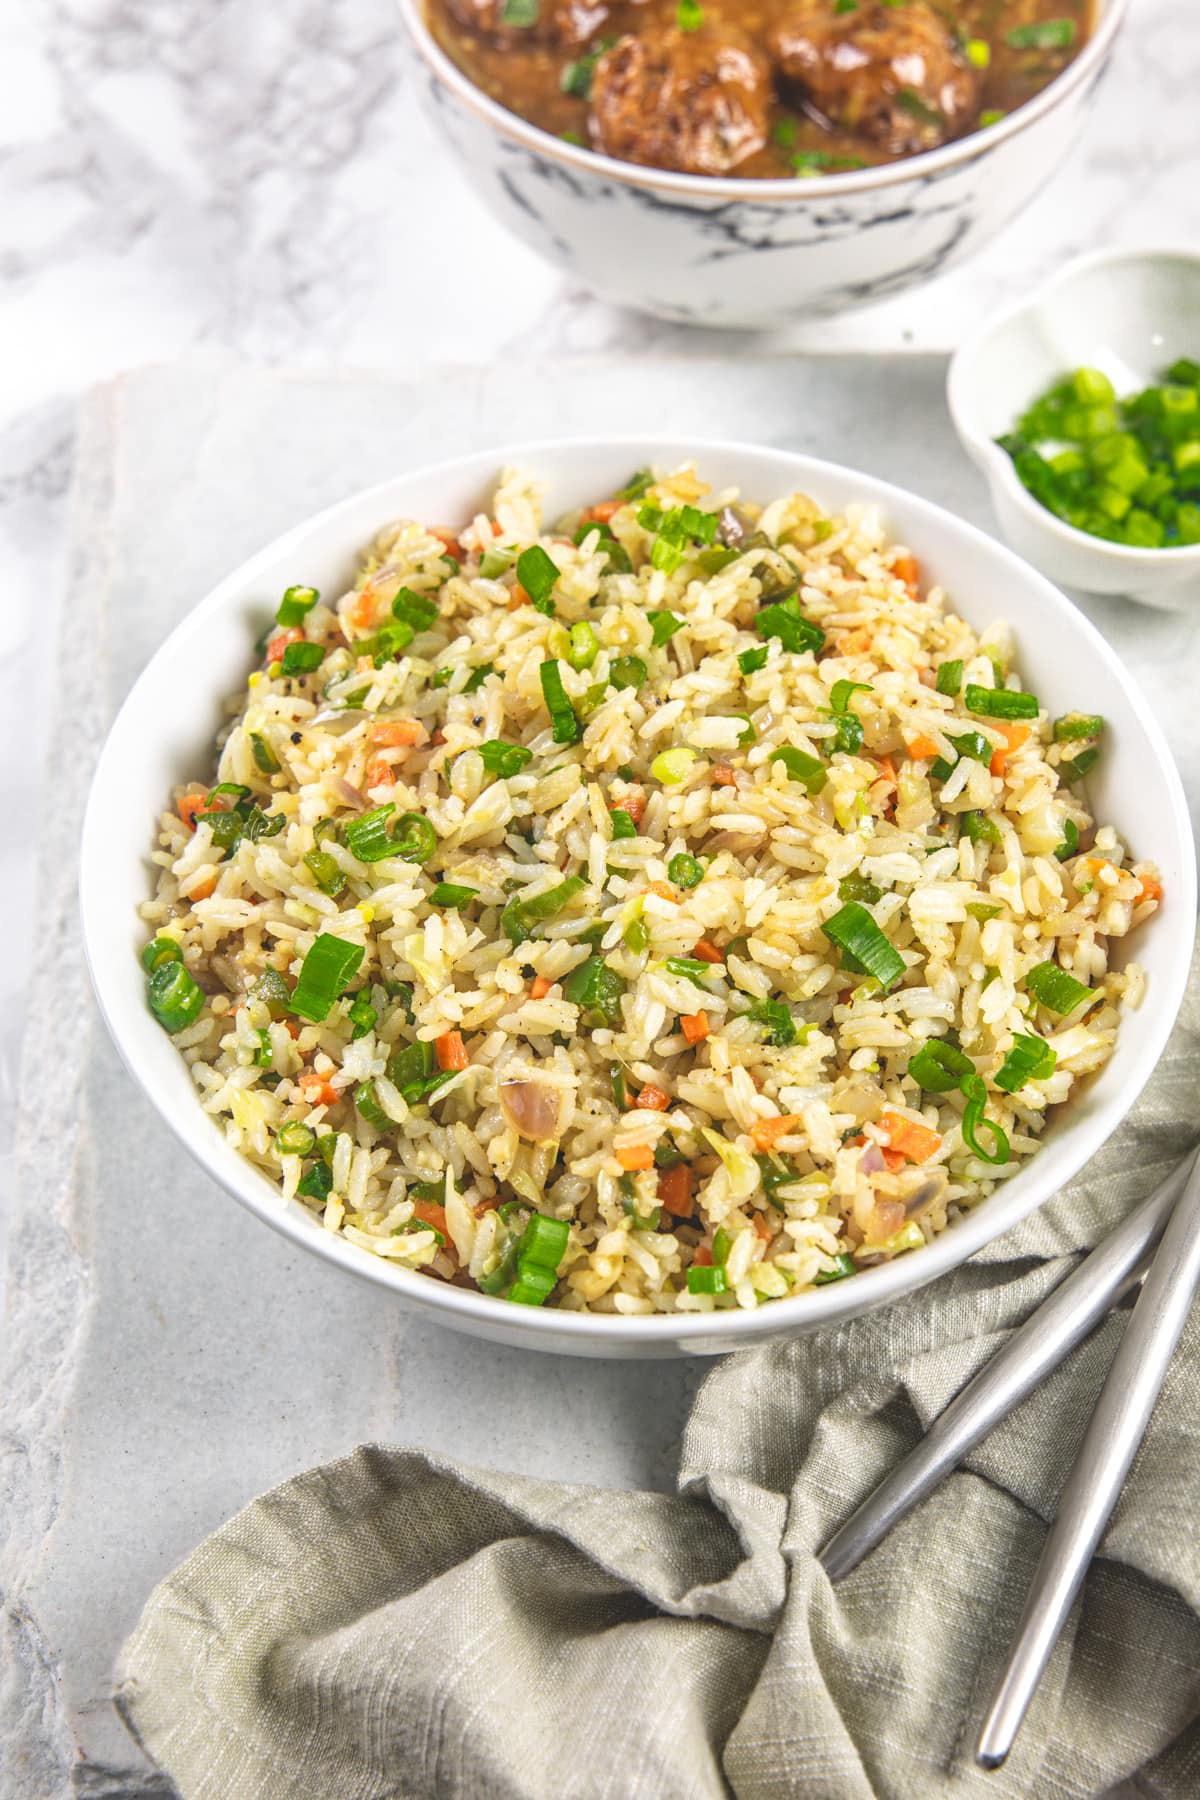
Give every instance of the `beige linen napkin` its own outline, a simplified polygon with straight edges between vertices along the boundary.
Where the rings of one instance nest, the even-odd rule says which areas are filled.
[[[1194,1800],[1200,1789],[1200,1326],[1193,1319],[1099,1556],[1007,1767],[987,1775],[972,1765],[974,1734],[1005,1654],[1054,1503],[1124,1324],[1114,1316],[850,1577],[833,1589],[813,1554],[837,1524],[1080,1257],[1181,1158],[1199,1133],[1200,978],[1195,977],[1166,1057],[1125,1126],[1078,1179],[1024,1225],[930,1288],[877,1316],[719,1363],[699,1393],[682,1447],[676,1495],[610,1492],[458,1467],[403,1448],[370,1445],[266,1493],[201,1545],[153,1594],[123,1654],[117,1701],[130,1728],[188,1800],[467,1800],[703,1800],[730,1793],[748,1800],[936,1800],[944,1794],[1082,1800],[1113,1791]]]

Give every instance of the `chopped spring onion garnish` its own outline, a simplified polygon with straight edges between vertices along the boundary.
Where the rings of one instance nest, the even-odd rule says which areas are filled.
[[[854,756],[861,749],[864,736],[864,728],[862,722],[855,713],[847,712],[835,714],[835,729],[832,741],[832,750]]]
[[[534,607],[548,616],[552,616],[554,611],[553,590],[561,572],[546,551],[540,546],[534,545],[522,552],[517,561],[517,577]]]
[[[828,173],[862,168],[866,166],[863,159],[855,156],[838,155],[818,150],[797,151],[790,159],[793,172],[800,178],[812,178]]]
[[[998,844],[1001,840],[1000,828],[995,821],[985,813],[978,811],[966,811],[959,816],[959,825],[960,835],[965,836],[972,843]]]
[[[1074,19],[1064,17],[1031,22],[1013,27],[1005,33],[1005,40],[1009,47],[1020,50],[1048,50],[1069,48],[1074,43],[1078,28]]]
[[[874,690],[871,684],[855,682],[843,679],[834,683],[830,693],[830,705],[834,714],[846,714],[849,710],[849,702],[852,695],[858,691],[870,692]]]
[[[544,700],[551,719],[553,740],[559,744],[572,744],[578,741],[582,734],[582,729],[565,692],[559,662],[555,659],[548,659],[540,665],[539,676]]]
[[[511,568],[517,554],[515,550],[494,547],[484,552],[480,560],[479,575],[486,579],[497,579]]]
[[[986,109],[979,114],[979,124],[981,128],[987,128],[999,122],[1007,116],[1006,111],[1002,109]]]
[[[652,626],[652,642],[655,647],[661,647],[683,627],[684,619],[670,611],[650,611],[648,615]]]
[[[601,1026],[613,1027],[621,1022],[620,1000],[627,983],[599,956],[593,956],[568,973],[562,984],[563,998],[581,1009],[580,1022],[590,1028]]]
[[[318,887],[330,897],[336,897],[345,887],[347,878],[345,872],[331,855],[319,848],[305,853],[304,861]]]
[[[1053,1073],[1058,1058],[1054,1049],[1042,1039],[1031,1035],[1017,1035],[994,1079],[995,1085],[1003,1091],[1015,1094],[1030,1081],[1045,1079]]]
[[[171,1034],[180,1032],[195,1021],[203,1007],[205,995],[181,961],[169,960],[159,964],[149,976],[147,991],[150,1008],[159,1023]]]
[[[581,876],[572,876],[535,897],[511,899],[502,911],[501,924],[506,934],[515,946],[531,937],[535,924],[555,916],[567,906],[573,897],[588,885]]]
[[[649,772],[652,778],[666,786],[678,785],[686,780],[698,758],[699,752],[687,746],[677,746],[658,754],[652,761]]]
[[[698,985],[703,985],[707,977],[712,973],[713,965],[704,959],[672,956],[665,959],[665,967],[670,973],[690,980]]]
[[[435,827],[424,815],[415,811],[409,811],[401,815],[394,828],[392,853],[406,862],[422,865],[428,861],[437,849],[438,840]]]
[[[532,760],[533,752],[526,747],[503,740],[488,740],[474,748],[488,772],[503,779],[514,776]]]
[[[1038,1002],[1057,1015],[1064,1016],[1074,1012],[1084,1001],[1098,998],[1094,991],[1051,961],[1045,961],[1029,971],[1025,978],[1026,988]]]
[[[1057,860],[1061,862],[1069,859],[1075,855],[1079,848],[1079,830],[1074,820],[1066,818],[1063,825],[1064,835],[1063,840],[1054,853]]]
[[[936,692],[951,697],[957,696],[961,689],[964,665],[962,659],[953,659],[942,663],[937,670],[936,683]]]
[[[457,910],[464,908],[477,896],[480,890],[470,886],[443,882],[439,882],[434,887],[429,897],[432,905]]]
[[[251,997],[266,1006],[270,1017],[274,1020],[282,1018],[291,1008],[291,992],[282,974],[272,966],[268,966],[251,991]]]
[[[873,975],[885,994],[904,975],[906,966],[904,960],[891,944],[867,910],[859,902],[848,902],[823,925],[825,934],[841,952],[842,967]]]
[[[966,1101],[961,1123],[962,1136],[969,1149],[978,1159],[992,1166],[1000,1166],[1010,1161],[1011,1151],[1007,1135],[999,1125],[985,1117],[986,1091],[982,1078],[977,1074],[964,1078],[961,1089]],[[992,1139],[992,1151],[988,1151],[979,1140],[980,1130],[986,1131]]]
[[[766,1029],[766,1042],[777,1047],[788,1047],[797,1041],[798,1033],[789,1008],[783,1001],[767,999],[753,1002],[745,1016]]]
[[[778,639],[786,651],[799,654],[818,651],[825,643],[826,634],[819,626],[802,616],[796,594],[791,595],[760,608],[755,621],[755,628],[761,637]]]
[[[978,923],[983,923],[992,918],[999,916],[1003,910],[1003,906],[999,903],[977,902],[969,902],[965,909],[970,917],[974,918]]]
[[[354,1105],[359,1114],[374,1128],[378,1130],[388,1129],[392,1123],[388,1115],[379,1103],[373,1081],[369,1080],[357,1085],[354,1094]]]
[[[1099,762],[1101,753],[1098,746],[1092,745],[1081,750],[1075,757],[1062,760],[1057,766],[1060,779],[1068,784],[1072,784],[1085,778]]]
[[[1103,733],[1105,721],[1101,715],[1089,715],[1077,712],[1061,716],[1053,722],[1053,738],[1055,742],[1064,742],[1084,739],[1088,740],[1100,737]]]
[[[681,853],[672,857],[668,863],[668,877],[673,884],[687,890],[699,885],[704,876],[704,868],[697,859],[686,853]]]
[[[360,967],[365,953],[364,948],[327,933],[321,933],[305,956],[296,986],[291,996],[291,1010],[317,1024],[324,1021],[333,1005]]]
[[[947,780],[959,760],[969,758],[988,764],[993,754],[993,745],[982,733],[972,732],[949,738],[950,743],[955,747],[957,754],[954,764],[939,756],[931,765],[930,774],[941,782]]]
[[[277,610],[276,619],[280,626],[289,628],[302,625],[307,614],[315,605],[319,598],[319,592],[314,588],[302,586],[293,586],[286,589]]]
[[[595,661],[600,649],[599,641],[592,626],[586,622],[580,622],[571,626],[567,659],[571,667],[577,671],[589,669]]]
[[[566,1251],[569,1237],[569,1225],[565,1222],[536,1212],[528,1221],[516,1250],[516,1280],[508,1290],[506,1298],[514,1304],[542,1305],[557,1282],[559,1266]]]
[[[251,790],[242,784],[230,782],[222,782],[211,788],[205,798],[204,809],[213,809],[220,798],[228,798],[235,803],[248,798]]]
[[[824,1285],[844,1279],[857,1273],[857,1266],[849,1253],[839,1253],[833,1260],[832,1268],[820,1272],[813,1277],[813,1285]]]
[[[658,1231],[661,1223],[661,1208],[657,1206],[652,1207],[647,1215],[638,1214],[635,1194],[622,1193],[622,1204],[625,1212],[631,1221],[631,1229],[635,1231]]]
[[[636,955],[640,955],[647,949],[649,942],[649,930],[640,918],[634,918],[625,925],[622,935],[626,948]]]
[[[610,1066],[610,1088],[614,1104],[623,1112],[629,1105],[629,1084],[624,1068],[619,1062],[613,1062]]]
[[[609,684],[619,690],[639,688],[648,678],[648,667],[640,657],[629,655],[617,658],[611,665],[609,675]]]
[[[414,635],[429,629],[438,617],[438,608],[435,601],[402,585],[393,601],[391,610],[394,618],[400,623],[411,627]]]
[[[352,1041],[356,1041],[374,1029],[378,1021],[378,1014],[371,1000],[369,991],[365,989],[354,996],[347,1015],[352,1025]]]
[[[635,472],[626,485],[616,493],[615,498],[627,503],[640,500],[654,481],[654,475],[652,469],[646,468]]]
[[[769,652],[769,645],[763,645],[754,649],[739,653],[737,660],[742,674],[747,675],[763,668],[768,660]]]
[[[991,56],[991,48],[989,43],[985,40],[977,38],[968,38],[963,45],[964,54],[973,67],[981,70],[986,69],[990,66]]]
[[[687,1287],[690,1294],[720,1295],[728,1291],[726,1272],[723,1267],[714,1263],[710,1265],[691,1264],[687,1272]]]
[[[501,15],[501,23],[507,26],[525,29],[533,26],[537,23],[539,15],[539,0],[503,0]]]
[[[826,767],[818,758],[791,746],[777,749],[771,753],[769,761],[783,765],[789,779],[800,782],[810,794],[818,794],[825,785],[828,775]]]
[[[304,1175],[297,1187],[297,1194],[323,1204],[332,1190],[332,1174],[327,1164],[320,1160]]]
[[[318,668],[326,655],[326,649],[323,645],[303,641],[290,643],[284,649],[281,665],[281,673],[286,677],[310,673]]]
[[[617,808],[610,811],[610,819],[614,841],[635,838],[637,834],[637,826],[629,813],[623,809]]]
[[[394,854],[389,822],[395,810],[394,802],[387,802],[346,823],[343,834],[346,846],[360,862],[372,864]]]
[[[679,29],[685,32],[693,32],[699,30],[704,22],[704,12],[699,0],[678,0],[676,19]]]
[[[838,886],[839,897],[843,902],[856,901],[870,906],[882,899],[884,890],[858,871],[852,871],[840,880]]]
[[[1000,688],[990,688],[968,683],[965,692],[965,704],[968,711],[981,716],[1010,720],[1037,718],[1039,710],[1039,702],[1034,694]]]
[[[376,669],[380,669],[388,662],[394,660],[412,643],[415,633],[413,627],[405,621],[394,620],[384,624],[375,634],[353,642],[356,655],[370,657]],[[361,696],[365,695],[367,688],[355,691]],[[355,704],[351,697],[347,697],[346,704]]]
[[[1010,1155],[1009,1141],[1002,1128],[984,1117],[987,1089],[969,1057],[956,1047],[941,1040],[930,1040],[909,1060],[908,1073],[925,1091],[936,1092],[961,1091],[966,1103],[961,1123],[962,1136],[969,1150],[982,1161],[997,1167],[1008,1162]],[[991,1135],[993,1147],[989,1152],[978,1140],[981,1128]]]
[[[271,746],[263,734],[255,732],[249,734],[252,753],[256,766],[263,774],[271,774],[279,771],[280,764]]]
[[[293,1120],[284,1124],[277,1133],[276,1143],[280,1154],[305,1156],[311,1153],[316,1143],[315,1134],[310,1127],[301,1121]]]
[[[488,677],[495,672],[495,664],[488,662],[475,670],[464,685],[462,692],[466,694],[471,694],[479,690]]]
[[[944,123],[943,116],[936,108],[932,107],[912,88],[902,87],[895,94],[895,103],[923,124],[940,126]]]
[[[182,961],[182,952],[178,942],[167,936],[159,935],[144,947],[140,956],[143,968],[151,974],[162,965],[169,962]]]

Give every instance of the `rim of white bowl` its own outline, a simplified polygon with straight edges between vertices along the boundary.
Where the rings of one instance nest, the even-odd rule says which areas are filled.
[[[835,1283],[747,1310],[623,1316],[511,1307],[510,1303],[389,1265],[332,1233],[319,1231],[298,1201],[281,1210],[278,1188],[229,1145],[198,1104],[183,1117],[160,1097],[122,1027],[124,981],[109,966],[108,948],[93,919],[92,893],[102,893],[109,865],[105,788],[123,719],[146,689],[154,690],[157,666],[176,642],[222,611],[266,567],[317,529],[387,494],[400,480],[547,463],[564,451],[622,451],[636,467],[686,446],[687,456],[783,460],[801,482],[846,478],[863,486],[867,497],[951,522],[957,532],[1045,592],[1052,604],[1069,608],[1075,628],[1109,667],[1149,740],[1181,848],[1184,891],[1171,897],[1190,920],[1172,991],[1159,996],[1157,1018],[1126,1078],[1126,1101],[1112,1118],[1108,1112],[1081,1122],[1067,1181],[1090,1161],[1126,1116],[1157,1064],[1176,1019],[1186,986],[1198,896],[1194,842],[1182,781],[1154,711],[1100,632],[1048,579],[1002,542],[922,496],[840,463],[736,440],[615,435],[601,439],[565,438],[506,444],[403,471],[318,511],[275,539],[220,581],[171,631],[129,690],[109,730],[91,783],[82,832],[79,892],[85,958],[103,1018],[126,1067],[178,1140],[219,1187],[294,1244],[433,1313],[488,1327],[502,1326],[528,1337],[530,1349],[553,1338],[644,1346],[700,1343],[713,1353],[875,1310],[925,1286],[1019,1224],[1058,1190],[1039,1193],[1037,1182],[1013,1205],[1007,1184],[914,1255],[859,1272],[852,1284]]]
[[[990,340],[1014,320],[1036,312],[1047,297],[1094,269],[1128,263],[1175,261],[1191,265],[1200,277],[1200,252],[1181,243],[1118,247],[1085,253],[1072,259],[1041,283],[1031,294],[989,317],[954,353],[947,374],[947,403],[960,438],[972,451],[978,464],[997,479],[1010,499],[1032,520],[1064,544],[1085,549],[1132,570],[1186,567],[1200,561],[1200,544],[1155,547],[1125,545],[1092,535],[1059,518],[1030,494],[1017,474],[1011,457],[977,427],[963,391],[971,369],[988,355]]]
[[[762,179],[700,176],[646,168],[568,143],[508,110],[479,89],[438,44],[426,21],[424,0],[395,0],[417,48],[443,84],[501,135],[584,174],[599,175],[630,187],[693,197],[773,202],[841,196],[873,190],[908,180],[928,179],[988,151],[1030,127],[1103,68],[1132,0],[1106,0],[1101,20],[1077,57],[1047,86],[1000,121],[936,149],[863,170],[825,175],[818,181],[797,177]]]

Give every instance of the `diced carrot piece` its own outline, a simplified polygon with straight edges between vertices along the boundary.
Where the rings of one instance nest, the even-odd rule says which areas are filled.
[[[919,564],[916,558],[911,556],[897,557],[892,566],[892,571],[910,590],[914,598],[919,597]]]
[[[870,649],[873,640],[871,632],[864,626],[843,633],[838,641],[837,648],[840,655],[861,654]]]
[[[629,1172],[642,1171],[653,1167],[653,1152],[648,1144],[617,1148],[616,1154],[617,1160],[623,1170]]]
[[[447,1223],[446,1211],[443,1204],[422,1201],[414,1203],[413,1210],[414,1217],[438,1230],[447,1240],[447,1244],[451,1243]]]
[[[906,747],[911,758],[915,760],[932,760],[940,757],[941,753],[936,743],[928,735],[920,734],[910,740],[906,740]]]
[[[395,771],[387,761],[381,758],[376,758],[369,762],[366,773],[366,786],[368,790],[384,785],[394,784],[396,779]]]
[[[713,1265],[713,1254],[711,1246],[703,1244],[697,1247],[693,1260],[695,1265],[704,1267]]]
[[[923,1163],[938,1150],[942,1141],[940,1135],[929,1127],[891,1111],[885,1111],[880,1115],[879,1124],[888,1134],[888,1148],[913,1162]]]
[[[681,1029],[689,1045],[693,1046],[701,1042],[709,1035],[710,1029],[707,1015],[703,1010],[691,1015],[680,1015]]]
[[[440,727],[433,732],[430,740],[431,746],[438,747],[444,745],[447,741],[446,735]]]
[[[800,1116],[790,1114],[757,1120],[752,1125],[750,1134],[758,1150],[766,1152],[771,1150],[779,1138],[789,1134],[800,1121]]]
[[[695,1178],[691,1167],[684,1162],[659,1173],[657,1187],[657,1199],[663,1211],[677,1217],[689,1217],[693,1211]]]
[[[894,1173],[904,1166],[908,1159],[903,1153],[889,1148],[881,1148],[881,1153],[887,1168],[890,1172]]]
[[[1006,748],[998,748],[994,751],[989,764],[990,773],[995,777],[1003,778],[1006,773],[1008,757],[1025,743],[1030,736],[1030,727],[1022,724],[1002,722],[993,722],[1007,740]]]
[[[618,804],[617,810],[625,810],[635,825],[640,822],[645,810],[646,800],[644,791],[639,784],[630,787]]]
[[[539,1000],[545,997],[551,990],[554,984],[553,979],[543,976],[536,976],[532,982],[530,991],[530,995],[533,1000]]]
[[[438,1037],[435,1041],[435,1049],[439,1068],[443,1071],[460,1071],[468,1068],[470,1060],[460,1032],[456,1030],[452,1030]]]
[[[372,623],[375,604],[375,595],[373,589],[367,586],[358,593],[348,608],[348,620],[356,630],[364,631]]]
[[[1155,877],[1149,874],[1144,874],[1138,878],[1139,882],[1137,897],[1138,903],[1150,900],[1161,901],[1163,897],[1163,888],[1161,882]]]
[[[196,827],[196,814],[204,809],[205,795],[202,791],[181,796],[177,803],[177,810],[180,818],[193,832]],[[218,810],[215,806],[212,810]]]
[[[281,661],[285,650],[290,644],[303,641],[305,633],[299,626],[286,628],[271,637],[267,644],[265,661],[269,664]]]
[[[465,553],[455,534],[446,528],[436,527],[429,527],[430,535],[442,543],[448,553],[456,560],[461,563],[465,560]]]
[[[186,891],[187,898],[192,901],[206,899],[212,895],[216,888],[218,879],[218,872],[214,867],[193,883]]]
[[[769,1242],[774,1235],[774,1227],[763,1213],[755,1213],[752,1220],[754,1230],[764,1243]]]
[[[711,769],[711,780],[713,784],[723,786],[736,785],[736,777],[730,765],[723,762],[713,762]]]
[[[472,1209],[473,1216],[478,1219],[483,1218],[488,1212],[497,1210],[501,1203],[500,1195],[494,1195],[477,1202]]]
[[[332,1085],[314,1071],[307,1071],[299,1077],[298,1084],[307,1103],[311,1106],[336,1104],[340,1096]]]
[[[425,726],[417,720],[405,718],[375,723],[371,730],[371,739],[375,746],[389,748],[418,746],[425,742],[427,735]]]
[[[299,1037],[302,1027],[298,1020],[288,1019],[283,1021],[285,1028],[294,1041]]]
[[[701,939],[692,948],[691,954],[693,958],[707,962],[714,965],[720,965],[724,963],[725,959],[724,953],[709,941]]]
[[[588,509],[583,515],[583,522],[608,524],[616,513],[620,510],[623,502],[616,500],[612,500],[599,503]]]
[[[508,605],[508,610],[516,610],[523,606],[532,604],[531,598],[522,585],[518,581],[513,587]]]
[[[664,900],[679,904],[679,897],[672,886],[666,882],[658,880],[649,883],[645,891]]]
[[[634,1104],[637,1109],[664,1111],[669,1109],[671,1102],[670,1095],[652,1084],[647,1083],[639,1090],[635,1098]]]
[[[886,782],[894,789],[897,784],[897,774],[893,760],[890,755],[883,755],[877,759],[880,771],[879,780]]]

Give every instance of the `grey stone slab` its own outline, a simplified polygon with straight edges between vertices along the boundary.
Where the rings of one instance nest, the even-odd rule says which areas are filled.
[[[472,1462],[609,1485],[669,1485],[677,1437],[701,1371],[692,1365],[561,1361],[498,1348],[412,1322],[390,1296],[315,1263],[249,1218],[192,1166],[124,1072],[91,1006],[75,922],[75,851],[87,780],[107,724],[133,679],[171,626],[222,573],[313,509],[406,467],[516,438],[642,431],[740,438],[812,451],[898,481],[988,527],[987,496],[954,440],[942,399],[944,359],[839,357],[780,360],[653,360],[513,365],[496,371],[417,369],[409,378],[269,373],[216,358],[144,372],[95,394],[85,408],[71,538],[56,742],[67,746],[43,843],[39,938],[24,1064],[11,1240],[0,1484],[7,1536],[0,1567],[9,1631],[0,1686],[0,1793],[7,1800],[164,1793],[119,1724],[109,1700],[112,1660],[151,1586],[208,1532],[264,1487],[370,1437],[408,1442]],[[1186,683],[1159,677],[1185,663],[1195,642],[1193,621],[1093,601],[1087,608],[1158,697],[1186,772],[1195,773]]]

